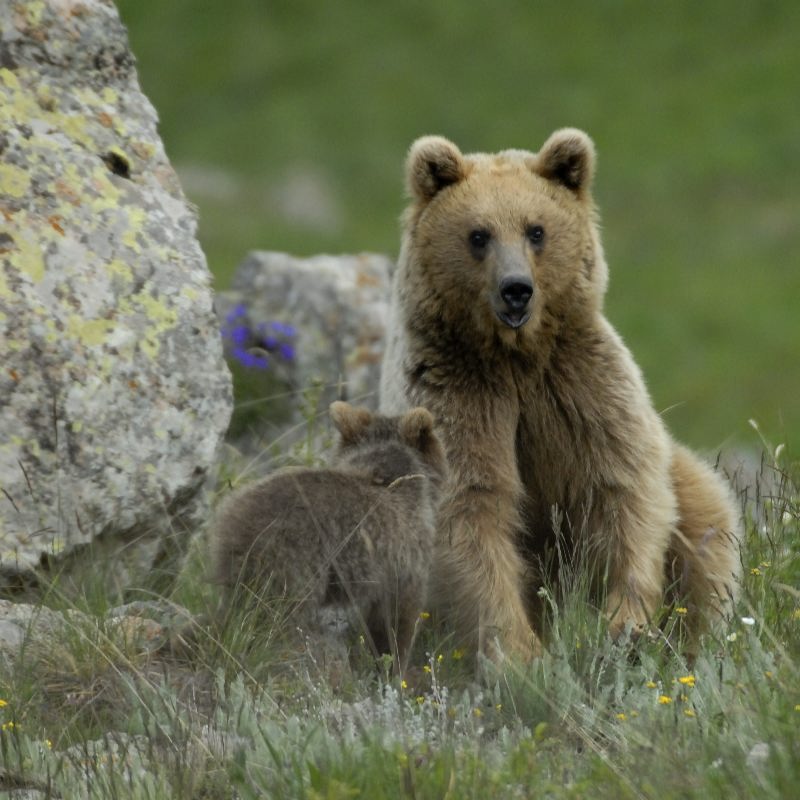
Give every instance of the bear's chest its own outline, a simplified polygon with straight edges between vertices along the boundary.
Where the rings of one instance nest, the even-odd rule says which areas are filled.
[[[609,399],[602,383],[595,379],[591,385],[576,372],[536,371],[530,369],[517,372],[515,384],[519,399],[519,416],[515,445],[517,466],[525,494],[524,513],[528,530],[539,538],[551,536],[555,509],[572,524],[581,515],[585,515],[594,488],[603,478],[608,460],[614,459],[617,448],[615,426],[608,418]]]

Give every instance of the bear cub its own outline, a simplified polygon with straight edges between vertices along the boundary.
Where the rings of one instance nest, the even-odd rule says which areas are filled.
[[[213,535],[216,577],[231,603],[244,603],[249,599],[286,598],[293,623],[307,633],[323,634],[333,618],[344,619],[350,631],[368,631],[377,653],[395,654],[400,671],[406,667],[415,636],[417,620],[427,600],[429,571],[434,551],[435,519],[440,492],[447,470],[444,450],[433,428],[433,418],[425,408],[414,408],[401,416],[387,417],[341,402],[333,402],[329,412],[340,438],[329,469],[291,468],[273,474],[232,494],[218,512]]]

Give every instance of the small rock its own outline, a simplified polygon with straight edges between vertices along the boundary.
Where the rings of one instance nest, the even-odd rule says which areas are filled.
[[[287,427],[299,423],[302,392],[318,381],[323,387],[316,410],[325,410],[333,399],[343,399],[375,408],[377,404],[377,391],[385,338],[393,263],[385,256],[369,254],[335,256],[323,255],[302,259],[284,253],[255,251],[250,253],[236,271],[231,290],[217,294],[216,305],[221,321],[227,356],[234,367],[244,371],[270,373],[279,384],[272,393],[292,396]],[[260,414],[269,415],[267,404],[261,403]]]

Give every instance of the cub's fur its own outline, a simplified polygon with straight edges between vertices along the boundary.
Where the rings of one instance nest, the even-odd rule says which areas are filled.
[[[447,466],[429,411],[417,407],[398,417],[385,417],[338,401],[331,405],[330,415],[341,437],[330,469],[289,469],[274,474],[233,494],[218,512],[214,537],[217,580],[225,587],[232,602],[265,595],[286,597],[294,624],[312,633],[321,631],[327,621],[341,612],[356,630],[368,630],[378,653],[396,653],[399,667],[404,669],[413,643],[417,619],[427,600],[429,568],[433,557],[436,507]]]

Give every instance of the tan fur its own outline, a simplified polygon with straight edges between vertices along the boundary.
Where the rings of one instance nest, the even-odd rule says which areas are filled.
[[[265,594],[284,597],[292,604],[294,624],[316,634],[338,611],[345,610],[352,626],[368,629],[378,652],[396,653],[400,669],[404,669],[413,643],[417,619],[427,600],[430,565],[433,557],[436,509],[447,464],[429,412],[417,407],[398,417],[385,417],[338,401],[331,406],[331,417],[340,434],[340,442],[330,469],[294,469],[278,472],[233,494],[218,511],[214,531],[216,577],[234,603]]]
[[[381,381],[381,409],[396,414],[413,404],[432,410],[452,469],[439,516],[441,535],[435,584],[462,631],[490,652],[495,635],[504,649],[528,656],[536,652],[536,591],[543,576],[539,565],[554,541],[553,509],[560,510],[567,549],[581,549],[595,567],[595,586],[606,585],[606,608],[613,632],[647,623],[662,602],[668,573],[678,575],[699,619],[720,613],[735,589],[740,522],[730,492],[713,471],[672,440],[651,402],[638,367],[601,311],[608,278],[591,193],[595,156],[592,141],[581,131],[566,129],[553,134],[538,154],[517,150],[467,156],[442,137],[424,137],[411,146],[405,174],[412,201],[404,217],[403,243],[394,285],[389,337]]]

